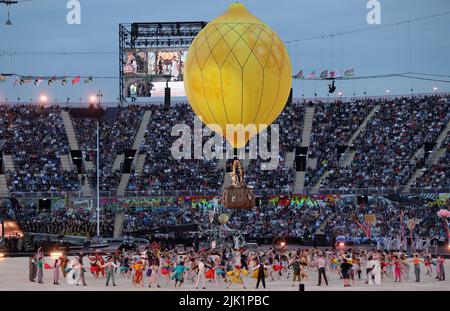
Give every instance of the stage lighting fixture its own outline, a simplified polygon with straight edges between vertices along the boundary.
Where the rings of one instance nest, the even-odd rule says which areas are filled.
[[[344,242],[340,242],[338,245],[341,247],[344,247],[345,245],[345,243]]]
[[[48,84],[49,86],[52,85],[53,81],[50,79],[49,81],[48,79]]]
[[[66,85],[66,80],[64,79],[63,78],[62,83],[63,86]]]
[[[39,80],[37,79],[34,80],[34,85],[37,86],[39,85]]]
[[[332,84],[330,84],[328,85],[329,91],[328,89],[329,93],[330,94],[334,93],[336,89],[335,85],[335,81],[333,79]]]
[[[21,78],[19,84],[22,85],[24,85],[25,81],[22,79]]]
[[[47,98],[48,99],[46,95],[41,95],[40,97],[40,101],[43,102],[47,102]]]

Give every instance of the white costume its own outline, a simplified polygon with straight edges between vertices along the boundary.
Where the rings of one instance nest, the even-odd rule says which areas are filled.
[[[76,284],[77,280],[78,277],[79,279],[79,270],[78,266],[80,266],[78,261],[75,259],[73,259],[67,264],[66,269],[68,268],[71,270],[67,273],[66,278],[66,280],[69,285],[73,285]]]

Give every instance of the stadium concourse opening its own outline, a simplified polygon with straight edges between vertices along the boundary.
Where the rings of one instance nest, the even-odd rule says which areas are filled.
[[[84,13],[80,25],[62,25],[50,17],[57,8],[50,0],[48,6],[35,1],[0,1],[12,9],[23,9],[23,15],[14,14],[14,26],[0,25],[3,46],[0,53],[0,119],[0,290],[81,291],[168,291],[199,291],[207,297],[209,291],[254,291],[266,289],[286,292],[339,290],[374,291],[401,291],[450,290],[447,276],[450,260],[450,77],[446,61],[449,49],[442,41],[449,27],[448,13],[441,4],[407,3],[425,15],[418,17],[394,3],[383,3],[383,10],[403,11],[391,24],[365,25],[366,18],[348,4],[309,4],[318,11],[334,13],[331,21],[326,17],[318,21],[313,9],[300,19],[296,14],[306,7],[299,0],[279,4],[284,13],[282,20],[262,3],[247,1],[249,5],[219,1],[213,6],[178,0],[168,4],[136,0],[140,10],[127,10],[113,2],[102,8],[94,1],[84,1],[82,9],[103,13],[95,19]],[[263,124],[253,136],[244,131],[245,144],[241,145],[210,124],[223,128],[230,124],[250,125]],[[40,5],[48,34],[43,50],[42,33],[36,33],[33,14]],[[116,40],[118,20],[145,20],[146,14],[190,21],[121,23]],[[278,165],[271,167],[261,150],[274,155]],[[175,145],[188,156],[179,159],[173,155]],[[17,47],[35,46],[28,51],[13,51]],[[344,7],[347,13],[345,19],[336,13]],[[326,34],[331,24],[339,32]]]

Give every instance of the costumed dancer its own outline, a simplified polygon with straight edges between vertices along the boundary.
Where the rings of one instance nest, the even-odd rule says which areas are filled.
[[[260,261],[253,269],[253,271],[257,271],[257,280],[256,287],[254,288],[258,289],[261,281],[263,288],[266,288],[265,277],[266,269],[268,269],[271,267],[269,266],[264,265],[264,263]]]
[[[152,284],[156,284],[158,288],[160,288],[159,279],[159,266],[157,261],[155,259],[150,267],[151,271],[149,282],[149,286],[150,288]]]
[[[59,284],[60,266],[60,261],[57,259],[56,258],[53,267],[53,273],[54,285],[61,285]]]
[[[38,283],[43,284],[43,273],[44,265],[45,263],[44,258],[42,254],[39,254],[37,261],[37,273]]]
[[[176,289],[177,285],[178,283],[181,288],[184,282],[184,273],[189,269],[185,266],[183,261],[180,261],[173,271],[172,280],[175,280],[174,288],[175,287]]]
[[[36,277],[37,273],[37,260],[35,255],[34,254],[29,257],[29,278],[30,282],[35,282]]]
[[[85,269],[83,263],[83,259],[84,255],[82,251],[78,257],[77,255],[78,264],[77,268],[78,272],[76,279],[76,285],[79,285],[81,280],[81,282],[83,286],[87,286],[87,285],[85,281],[85,273],[84,275]]]
[[[195,286],[195,287],[197,290],[200,283],[202,287],[202,289],[206,289],[206,284],[205,286],[206,281],[205,274],[205,267],[208,267],[204,264],[204,260],[200,258],[197,267],[197,276]],[[214,274],[214,271],[213,272]]]
[[[109,286],[109,282],[111,279],[113,286],[116,286],[115,282],[114,275],[115,268],[117,268],[117,265],[115,264],[112,256],[111,255],[108,259],[107,263],[101,266],[102,271],[106,271],[106,286]]]
[[[243,277],[241,276],[245,276],[248,274],[247,270],[243,269],[242,270],[240,265],[236,265],[232,271],[227,272],[227,284],[226,288],[229,288],[232,283],[238,284],[242,284],[243,288],[246,289],[246,288]]]
[[[141,259],[137,259],[135,263],[132,268],[133,268],[134,271],[133,284],[135,288],[138,284],[139,285],[142,287],[144,287],[143,278],[144,265]]]
[[[60,261],[60,268],[64,279],[65,277],[66,279],[67,271],[66,273],[66,268],[68,264],[69,261],[66,254],[64,254],[59,257]]]
[[[445,260],[443,256],[443,255],[439,256],[438,255],[436,262],[437,260],[437,269],[439,269],[438,276],[438,281],[445,281],[445,273],[444,264]]]
[[[350,282],[350,272],[352,269],[352,264],[349,263],[346,257],[345,259],[344,257],[343,262],[340,266],[341,271],[344,285],[344,287],[351,287]]]
[[[394,282],[401,282],[401,263],[400,259],[396,256],[394,256],[393,259],[394,272],[395,278]]]
[[[105,262],[102,256],[97,252],[94,257],[89,257],[89,258],[91,261],[91,273],[94,275],[96,280],[98,278],[100,273],[102,274],[102,277],[105,277],[105,271],[103,267],[105,263]]]
[[[296,286],[295,285],[296,280],[297,281],[301,284],[301,280],[302,266],[299,258],[296,255],[295,260],[287,267],[293,269],[293,278],[292,287]]]
[[[162,275],[163,275],[166,281],[166,285],[168,285],[170,282],[170,273],[172,269],[172,265],[170,260],[168,259],[170,258],[166,258],[162,264],[161,266],[162,266],[160,270]],[[162,261],[163,259],[161,258],[160,260]]]

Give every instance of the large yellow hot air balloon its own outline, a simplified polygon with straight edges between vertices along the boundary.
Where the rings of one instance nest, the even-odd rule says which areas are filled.
[[[224,14],[209,22],[193,41],[188,52],[185,66],[184,79],[185,90],[191,107],[204,123],[216,131],[218,129],[210,124],[216,124],[232,146],[236,148],[243,148],[254,133],[245,133],[244,128],[253,124],[257,126],[259,132],[274,121],[282,111],[288,99],[292,80],[290,59],[284,44],[277,34],[267,25],[254,16],[240,3],[232,3]],[[240,124],[244,125],[239,129],[227,130],[227,124],[235,125]],[[244,135],[244,140],[238,138]]]

